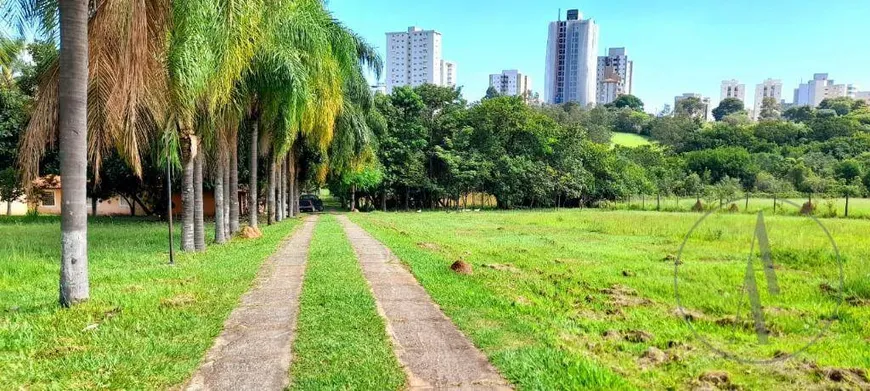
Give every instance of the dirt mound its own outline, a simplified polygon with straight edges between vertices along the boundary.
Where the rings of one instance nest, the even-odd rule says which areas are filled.
[[[740,211],[738,206],[735,204],[733,203],[729,206],[728,211],[730,213],[736,213]]]
[[[801,208],[800,213],[806,215],[812,215],[815,213],[816,209],[816,205],[811,203],[812,202],[805,202]]]
[[[642,306],[652,304],[652,301],[643,297],[639,297],[637,291],[629,287],[619,284],[615,284],[608,288],[599,290],[599,292],[608,295],[610,299],[609,303],[616,307],[625,307]]]
[[[731,383],[730,375],[724,371],[707,371],[699,376],[697,380],[693,382],[693,390],[738,390],[741,388]]]
[[[641,330],[631,330],[624,333],[623,337],[626,341],[634,343],[645,343],[650,341],[654,337],[651,333]]]
[[[436,244],[427,242],[418,242],[417,245],[419,248],[427,250],[436,251],[440,250],[440,246]]]
[[[704,206],[701,200],[697,200],[695,204],[693,206],[691,210],[694,212],[700,212],[704,211]]]
[[[685,308],[678,307],[671,311],[672,315],[682,318],[691,322],[704,320],[707,318],[705,314],[701,312],[692,310]]]
[[[450,265],[450,269],[459,274],[466,275],[473,275],[473,269],[471,265],[467,262],[463,260],[459,260]]]
[[[239,235],[241,238],[248,239],[254,239],[262,237],[262,233],[258,228],[249,226],[245,226],[241,231]]]
[[[836,383],[844,383],[858,386],[862,389],[867,389],[870,385],[870,379],[868,379],[866,371],[860,368],[816,368],[815,373],[819,376]]]
[[[647,368],[655,366],[664,363],[668,360],[668,355],[663,351],[655,347],[649,347],[648,350],[643,353],[638,361],[639,365],[643,368]]]

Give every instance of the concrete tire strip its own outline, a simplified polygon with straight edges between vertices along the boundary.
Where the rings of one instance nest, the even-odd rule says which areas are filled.
[[[310,216],[305,219],[302,227],[261,266],[253,288],[242,297],[240,305],[234,309],[224,324],[224,328],[187,385],[186,390],[282,390],[288,386],[289,378],[288,372],[292,356],[291,346],[294,338],[299,307],[299,302],[309,247],[318,216]]]
[[[339,219],[359,260],[363,273],[371,288],[380,314],[386,320],[386,329],[392,341],[393,349],[408,377],[408,388],[414,390],[426,389],[485,390],[510,390],[509,384],[488,361],[487,357],[472,344],[443,313],[412,275],[386,247],[342,214]]]

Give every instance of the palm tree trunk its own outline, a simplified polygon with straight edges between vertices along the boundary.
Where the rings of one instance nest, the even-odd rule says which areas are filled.
[[[98,199],[97,197],[93,197],[91,198],[92,216],[97,216],[97,209]]]
[[[215,242],[218,244],[222,244],[226,242],[224,222],[224,211],[225,207],[224,190],[224,179],[223,164],[221,164],[222,157],[218,154],[215,174],[214,179],[215,218]]]
[[[238,163],[238,129],[233,129],[229,148],[230,150],[229,173],[229,229],[230,233],[237,233],[240,229],[240,208],[238,195],[239,191],[238,174],[239,170]]]
[[[219,164],[222,166],[221,172],[223,173],[224,211],[223,227],[225,239],[230,240],[232,233],[230,226],[230,211],[231,207],[230,186],[230,180],[229,155],[225,153]]]
[[[289,208],[291,217],[295,217],[298,216],[298,208],[297,185],[296,178],[297,174],[296,169],[296,155],[295,150],[291,147],[289,154],[289,161],[290,163],[288,168],[289,184],[290,208]]]
[[[191,251],[195,250],[194,229],[194,163],[196,151],[196,137],[189,134],[189,130],[181,128],[182,136],[182,187],[181,191],[182,199],[182,239],[181,243],[182,251]]]
[[[195,247],[196,251],[203,251],[206,249],[205,238],[204,215],[203,194],[203,153],[197,153],[194,163],[194,225]]]
[[[351,212],[357,211],[356,210],[356,186],[352,184],[351,191],[351,203],[350,208]]]
[[[268,188],[267,199],[267,224],[272,225],[275,219],[276,211],[276,202],[275,198],[276,190],[276,166],[277,164],[273,156],[271,160],[269,168]]]
[[[286,156],[281,159],[277,172],[278,174],[278,192],[279,196],[278,207],[278,220],[283,221],[286,216],[286,209],[287,205],[286,200],[286,192],[287,188],[286,183]]]
[[[250,157],[249,202],[248,210],[249,218],[249,226],[256,228],[258,225],[258,197],[257,180],[258,156],[257,152],[258,142],[258,132],[259,118],[255,116],[252,123],[250,149],[249,150]]]
[[[63,198],[61,209],[61,256],[59,300],[61,305],[67,307],[89,299],[87,235],[86,179],[87,163],[87,104],[88,70],[88,0],[67,0],[59,2],[60,26],[60,36],[61,40],[59,62],[58,113],[60,140],[60,165],[64,183]]]

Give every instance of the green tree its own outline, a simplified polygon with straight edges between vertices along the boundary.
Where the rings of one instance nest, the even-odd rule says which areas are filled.
[[[11,204],[24,194],[24,189],[20,187],[20,182],[16,171],[13,167],[9,167],[0,171],[0,201],[6,202],[7,206],[6,211],[7,216],[11,215]]]
[[[497,97],[501,95],[500,94],[494,87],[490,86],[486,91],[485,95],[483,99],[492,99]]]
[[[783,113],[783,117],[790,121],[800,123],[807,123],[811,121],[815,118],[816,114],[815,109],[810,106],[795,106],[789,108]]]
[[[674,110],[674,116],[698,119],[704,118],[706,116],[707,104],[698,97],[689,97],[678,101]]]
[[[763,98],[758,117],[761,120],[777,120],[781,118],[782,114],[782,107],[780,103],[775,100],[777,99],[770,97]]]
[[[843,116],[847,115],[852,111],[856,101],[851,98],[847,97],[838,97],[836,98],[827,98],[822,101],[819,105],[819,109],[828,110],[832,110],[836,112],[838,116]]]
[[[717,107],[712,110],[712,114],[716,121],[721,121],[725,117],[731,114],[737,113],[745,110],[744,104],[742,100],[735,98],[726,98],[721,101]]]
[[[623,108],[628,108],[635,111],[642,112],[644,108],[644,104],[642,100],[635,96],[630,94],[625,94],[617,97],[611,104],[613,106],[620,109]]]

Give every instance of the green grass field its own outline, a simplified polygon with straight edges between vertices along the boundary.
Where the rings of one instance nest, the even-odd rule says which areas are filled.
[[[816,206],[815,217],[845,217],[846,198],[814,198],[813,202]],[[774,200],[770,198],[761,198],[749,197],[748,209],[745,198],[736,199],[733,203],[738,207],[740,213],[756,213],[761,210],[768,214],[774,214]],[[616,203],[612,209],[620,209],[656,211],[657,205],[655,194],[646,196],[634,196],[629,200]],[[669,212],[691,212],[697,198],[682,198],[666,197],[661,199],[659,210]],[[870,219],[870,198],[849,198],[849,218],[857,218]],[[802,205],[807,202],[808,198],[787,198],[788,203],[778,198],[775,214],[786,215],[798,216]],[[719,208],[719,200],[701,200],[707,208]],[[727,209],[731,204],[726,204],[723,209]]]
[[[651,143],[647,137],[640,135],[631,133],[627,133],[613,132],[611,139],[611,144],[623,146],[628,147],[637,147],[647,145]]]
[[[866,239],[870,223],[862,220],[824,220],[842,252],[846,293],[838,294],[837,270],[826,240],[811,220],[794,217],[767,217],[767,224],[782,295],[774,297],[762,291],[767,327],[771,334],[769,345],[759,344],[746,309],[740,318],[735,310],[745,307],[743,284],[749,247],[756,221],[754,215],[714,215],[691,236],[679,270],[679,285],[684,307],[692,314],[697,337],[678,312],[674,296],[674,255],[698,214],[617,211],[569,210],[557,212],[399,213],[351,214],[353,219],[390,247],[408,266],[449,317],[481,348],[508,379],[522,389],[595,388],[687,389],[711,385],[717,371],[727,372],[728,381],[723,386],[747,389],[801,389],[831,386],[859,387],[844,380],[836,384],[824,374],[843,368],[870,369],[870,243]],[[701,343],[700,335],[715,347],[752,359],[771,359],[793,351],[811,341],[831,318],[830,330],[805,352],[783,363],[767,365],[744,364],[723,358]],[[456,275],[447,266],[461,258],[475,266],[473,276]],[[765,276],[758,265],[754,275],[763,288]],[[835,312],[837,302],[843,295],[850,299]]]
[[[404,375],[394,355],[386,333],[383,319],[378,315],[375,304],[351,246],[335,217],[324,215],[316,228],[312,242],[301,299],[296,339],[293,346],[294,358],[291,368],[291,388],[301,390],[346,389],[369,390],[398,390],[404,385]]]
[[[101,218],[89,223],[89,258],[92,300],[71,309],[60,309],[57,304],[60,242],[59,218],[41,217],[36,220],[0,218],[0,376],[0,389],[167,389],[182,384],[193,372],[221,329],[228,314],[238,303],[240,295],[248,289],[261,263],[299,223],[294,220],[263,228],[264,237],[259,240],[236,240],[224,246],[212,246],[203,254],[177,254],[177,266],[167,266],[166,225],[128,218]]]

